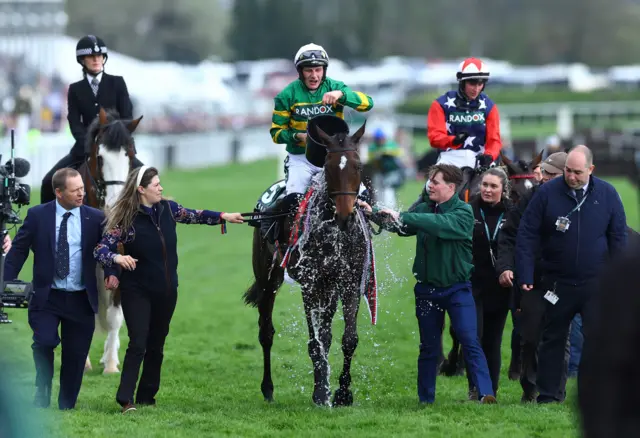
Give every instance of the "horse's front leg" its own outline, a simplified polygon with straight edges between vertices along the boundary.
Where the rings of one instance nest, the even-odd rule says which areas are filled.
[[[118,365],[120,364],[118,353],[120,345],[119,332],[124,320],[122,309],[120,305],[117,306],[112,303],[108,306],[106,313],[108,335],[105,341],[103,357],[102,356],[101,362],[104,366],[103,374],[110,374],[119,373]]]
[[[358,345],[359,340],[357,330],[357,317],[359,309],[360,300],[360,296],[358,292],[358,287],[354,285],[346,290],[342,298],[345,327],[342,340],[343,362],[343,369],[339,379],[339,387],[334,396],[333,404],[337,406],[351,406],[353,403],[353,395],[350,389],[351,383],[351,365],[353,356]]]
[[[332,340],[331,325],[337,306],[337,296],[332,296],[323,288],[313,288],[303,287],[303,300],[309,332],[308,352],[314,368],[314,390],[312,400],[318,405],[330,405],[330,398],[331,394],[329,378],[330,374],[328,356]]]

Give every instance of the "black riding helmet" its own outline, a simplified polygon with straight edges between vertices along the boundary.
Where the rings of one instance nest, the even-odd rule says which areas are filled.
[[[76,46],[76,58],[78,63],[82,65],[82,58],[85,56],[97,55],[101,54],[104,55],[104,62],[106,63],[108,56],[107,47],[104,41],[100,38],[93,35],[88,35],[81,38],[78,42]]]

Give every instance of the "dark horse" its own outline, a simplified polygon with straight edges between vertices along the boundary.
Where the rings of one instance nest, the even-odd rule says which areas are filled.
[[[106,111],[101,108],[98,116],[88,128],[87,140],[90,152],[88,160],[80,166],[79,170],[84,182],[86,193],[85,201],[89,206],[102,210],[112,205],[117,198],[131,169],[135,152],[135,148],[132,136],[142,117],[126,123],[119,119],[116,111]],[[97,271],[99,298],[99,311],[97,321],[99,326],[108,333],[105,343],[103,356],[99,362],[104,365],[104,374],[117,373],[119,364],[118,351],[120,343],[119,333],[123,320],[123,316],[120,304],[120,293],[119,289],[111,291],[106,289],[103,281],[104,275],[102,269],[98,264]],[[91,369],[91,363],[88,356],[85,365],[85,369]]]
[[[356,200],[361,182],[361,164],[357,146],[365,130],[365,124],[352,136],[348,136],[348,127],[345,122],[343,131],[330,136],[320,127],[322,118],[317,116],[309,122],[308,133],[314,144],[322,144],[325,155],[323,171],[316,175],[298,211],[286,254],[282,254],[261,235],[259,228],[254,229],[253,244],[253,266],[255,282],[244,294],[244,302],[259,308],[259,341],[263,350],[264,371],[261,388],[265,400],[272,401],[274,388],[271,375],[271,349],[275,332],[272,317],[275,298],[284,276],[283,259],[291,277],[300,284],[309,334],[308,352],[314,368],[314,382],[313,401],[318,405],[331,405],[328,355],[332,340],[332,323],[339,299],[342,303],[345,325],[342,347],[344,362],[338,388],[333,399],[333,405],[351,405],[353,401],[350,370],[352,358],[358,344],[357,321],[361,291],[365,282],[371,280],[366,274],[370,252],[370,229],[361,211],[356,209]],[[297,230],[304,225],[303,231],[297,234]]]
[[[541,151],[529,164],[522,160],[515,162],[509,159],[500,152],[500,159],[501,165],[506,171],[510,181],[510,186],[509,197],[514,204],[527,192],[531,190],[537,183],[533,174],[533,169],[540,164],[544,151]],[[452,326],[450,326],[450,335],[452,339],[452,347],[449,353],[442,363],[440,369],[441,374],[447,376],[464,375],[465,365],[462,353],[462,348],[453,330]],[[471,195],[463,193],[466,187],[462,187],[459,193],[460,197],[466,201],[478,195],[479,191],[480,178],[484,170],[479,171],[474,171],[470,184],[466,189]],[[512,351],[512,357],[510,367],[510,374],[519,373],[519,348],[515,348],[517,351]],[[514,344],[519,342],[512,342],[512,350],[514,349]]]

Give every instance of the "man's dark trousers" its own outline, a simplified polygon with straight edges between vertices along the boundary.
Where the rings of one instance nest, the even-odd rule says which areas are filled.
[[[69,292],[55,289],[51,289],[47,302],[42,308],[29,308],[28,316],[29,323],[34,333],[32,348],[36,371],[37,402],[40,407],[48,407],[53,377],[54,359],[54,350],[61,342],[62,348],[61,356],[60,385],[58,404],[60,409],[74,409],[81,386],[86,358],[89,351],[95,327],[95,314],[89,302],[86,291]],[[60,337],[57,331],[60,325]]]
[[[586,343],[592,322],[593,304],[593,297],[597,284],[596,280],[579,284],[563,284],[559,282],[547,286],[544,290],[553,290],[559,298],[555,305],[546,302],[541,343],[539,347],[539,358],[537,378],[537,383],[539,394],[537,403],[557,402],[562,401],[559,396],[567,372],[566,349],[570,324],[576,314],[581,314],[583,322],[583,335]]]
[[[418,282],[414,289],[416,304],[416,316],[418,320],[420,335],[420,352],[418,360],[418,394],[420,402],[431,403],[435,401],[436,380],[441,338],[445,310],[449,313],[451,323],[463,348],[463,352],[472,381],[481,396],[494,395],[486,359],[482,350],[478,337],[475,305],[470,281],[443,288],[435,288]]]
[[[537,390],[538,348],[541,338],[542,326],[547,302],[543,297],[544,293],[538,287],[532,290],[523,292],[521,296],[520,303],[521,310],[519,316],[521,327],[521,354],[522,370],[520,382],[525,398],[531,400],[535,400],[535,395]],[[566,393],[566,387],[567,375],[566,370],[563,366],[563,371],[557,399],[564,400]],[[565,346],[565,364],[568,360]]]

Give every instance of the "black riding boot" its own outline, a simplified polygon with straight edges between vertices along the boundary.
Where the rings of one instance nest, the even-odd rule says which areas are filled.
[[[288,212],[290,215],[294,215],[298,207],[303,195],[296,193],[292,193],[276,203],[262,213],[266,216],[271,215],[280,215]],[[265,219],[261,220],[260,227],[263,238],[267,239],[269,243],[273,244],[280,236],[284,234],[284,230],[285,216],[280,216],[278,217]]]

